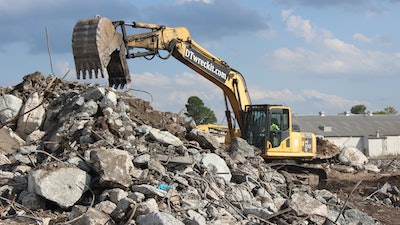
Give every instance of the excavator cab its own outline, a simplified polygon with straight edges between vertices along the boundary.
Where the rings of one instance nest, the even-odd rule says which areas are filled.
[[[288,117],[289,112],[288,109],[279,106],[269,105],[247,105],[246,108],[246,113],[245,120],[246,128],[244,136],[247,141],[262,150],[267,150],[271,148],[275,148],[280,146],[282,139],[288,136],[290,132],[288,128],[289,120],[288,121],[289,115]]]
[[[294,132],[292,129],[292,115],[289,107],[278,105],[270,105],[247,105],[244,118],[245,129],[241,136],[249,143],[257,147],[262,150],[262,157],[267,158],[273,157],[280,158],[288,157],[295,158],[313,158],[316,153],[316,136],[310,133]]]

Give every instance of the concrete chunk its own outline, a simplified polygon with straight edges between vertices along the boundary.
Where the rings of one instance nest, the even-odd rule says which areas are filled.
[[[115,223],[108,215],[96,209],[91,207],[89,208],[85,206],[78,205],[73,207],[71,212],[68,216],[70,220],[74,220],[73,225],[93,225],[97,224],[108,225],[114,225]]]
[[[184,225],[184,223],[174,217],[170,214],[163,212],[154,212],[143,216],[138,216],[137,220],[136,218],[137,225],[172,225],[170,224],[179,225]]]
[[[90,152],[90,158],[96,171],[100,176],[99,184],[108,187],[123,187],[127,188],[132,184],[132,180],[130,175],[130,171],[134,168],[131,158],[128,152],[126,151],[115,149],[97,149]]]
[[[35,92],[28,98],[21,110],[21,114],[25,114],[19,118],[18,121],[17,133],[19,133],[24,139],[26,135],[28,135],[39,128],[41,125],[44,119],[45,115],[45,110],[43,106],[44,105],[40,105],[42,102],[43,98],[39,96],[40,95],[36,92]]]
[[[322,222],[321,225],[324,221],[326,217],[327,219],[328,214],[328,210],[327,206],[311,196],[304,192],[297,192],[299,193],[294,193],[291,197],[291,202],[290,200],[289,206],[294,210],[295,210],[298,215],[304,215],[315,216],[313,215],[321,216],[321,218],[316,218],[317,222]]]
[[[108,91],[103,97],[103,98],[99,104],[101,108],[104,108],[109,107],[113,109],[115,109],[115,108],[117,104],[117,97],[116,93],[112,91]]]
[[[238,160],[244,156],[245,157],[255,157],[255,147],[249,144],[248,144],[246,140],[238,137],[234,137],[233,139],[232,137],[231,145],[229,149],[233,159],[238,159],[236,160],[241,161],[243,160]]]
[[[134,185],[131,187],[132,191],[137,192],[143,193],[145,195],[149,197],[157,196],[164,197],[166,196],[167,192],[163,190],[162,190],[150,185],[143,184],[141,185]]]
[[[67,208],[75,204],[81,197],[84,192],[88,189],[90,182],[90,176],[86,172],[75,167],[60,167],[62,168],[42,169],[35,170],[29,173],[28,182],[28,191],[33,192],[37,194],[42,196],[47,199],[56,202],[60,207]]]
[[[187,135],[189,139],[193,140],[199,143],[202,148],[207,148],[213,150],[217,149],[221,147],[221,144],[216,137],[212,136],[210,133],[197,129],[192,129],[188,135]]]
[[[107,214],[111,214],[116,208],[118,206],[114,203],[108,200],[104,201],[103,201],[95,205],[95,209],[97,209],[99,211],[103,212]]]
[[[0,95],[0,120],[1,124],[3,124],[17,116],[22,106],[23,102],[21,99],[13,95],[10,94]]]
[[[360,169],[368,162],[368,158],[358,149],[354,147],[346,147],[342,149],[339,155],[339,160],[345,164],[348,165],[353,166]]]
[[[4,154],[5,155],[14,153],[16,148],[22,145],[25,145],[25,141],[22,139],[14,132],[10,128],[6,127],[2,127],[0,130],[1,143],[0,148],[0,152]]]
[[[206,224],[206,219],[199,213],[193,210],[188,210],[187,212],[189,216],[190,220],[187,224],[196,225],[206,225],[207,223]]]
[[[159,212],[159,209],[156,201],[154,198],[150,198],[143,202],[138,204],[136,209],[135,216],[135,217],[140,215],[144,215],[155,212]]]
[[[153,128],[149,130],[149,134],[151,138],[163,144],[171,145],[175,146],[179,146],[183,145],[183,142],[177,137],[167,131],[163,131]]]
[[[375,225],[376,223],[374,219],[367,214],[357,209],[347,209],[349,210],[345,210],[343,214],[347,224],[356,224],[371,225]]]
[[[208,153],[203,156],[202,161],[203,165],[208,168],[211,169],[214,174],[218,176],[223,178],[226,182],[230,182],[232,175],[229,168],[226,163],[221,157],[214,153]]]

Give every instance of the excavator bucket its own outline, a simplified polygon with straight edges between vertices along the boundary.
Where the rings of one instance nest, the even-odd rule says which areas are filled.
[[[94,76],[98,79],[99,72],[104,79],[105,71],[103,70],[107,69],[109,84],[111,86],[124,88],[125,85],[129,86],[131,81],[126,58],[126,51],[124,42],[121,34],[117,32],[117,31],[113,24],[109,19],[100,17],[93,17],[95,18],[78,21],[74,27],[72,39],[72,47],[76,70],[78,80],[81,77],[86,80],[87,74],[91,80]]]

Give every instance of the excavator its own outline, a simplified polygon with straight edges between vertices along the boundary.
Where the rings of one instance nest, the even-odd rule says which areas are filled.
[[[84,79],[108,75],[109,86],[116,88],[129,87],[131,80],[127,60],[141,57],[152,60],[155,56],[166,59],[172,56],[190,68],[222,89],[224,96],[228,128],[225,141],[228,145],[233,137],[240,137],[261,150],[261,156],[265,159],[293,159],[310,160],[316,158],[316,136],[312,133],[293,131],[292,126],[292,115],[291,108],[277,104],[252,104],[245,80],[242,74],[228,65],[228,63],[210,53],[193,40],[186,27],[169,27],[162,25],[136,22],[126,23],[122,21],[111,21],[105,17],[95,16],[95,17],[78,21],[73,29],[72,42],[73,55],[78,79]],[[287,163],[285,167],[298,169],[311,168],[300,164]],[[312,169],[321,178],[326,180],[326,175],[322,169]],[[234,117],[232,119],[231,110],[233,111]],[[128,30],[133,32],[128,34]],[[280,168],[284,167],[280,164]]]

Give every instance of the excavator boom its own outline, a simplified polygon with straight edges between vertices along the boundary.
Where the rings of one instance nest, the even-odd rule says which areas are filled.
[[[161,25],[133,22],[127,25],[122,21],[118,21],[112,22],[106,18],[100,17],[95,17],[90,19],[78,21],[74,28],[72,42],[72,46],[78,80],[81,77],[86,80],[87,74],[91,78],[98,78],[98,73],[104,77],[106,68],[109,81],[109,86],[120,87],[128,86],[131,82],[127,62],[127,58],[147,57],[147,59],[152,58],[156,55],[163,59],[172,56],[218,86],[223,90],[224,95],[231,105],[237,122],[240,128],[244,128],[243,119],[243,108],[251,103],[244,78],[239,72],[231,68],[223,61],[213,55],[191,39],[189,31],[184,27],[180,27],[172,28]],[[126,31],[126,27],[133,28],[146,29],[151,31],[127,35]],[[232,122],[228,121],[230,127],[232,131],[232,136],[236,136],[240,134],[233,134],[233,130]],[[162,50],[169,52],[164,57],[158,52]],[[117,28],[121,28],[121,32],[117,32]],[[226,117],[230,120],[230,115]]]

